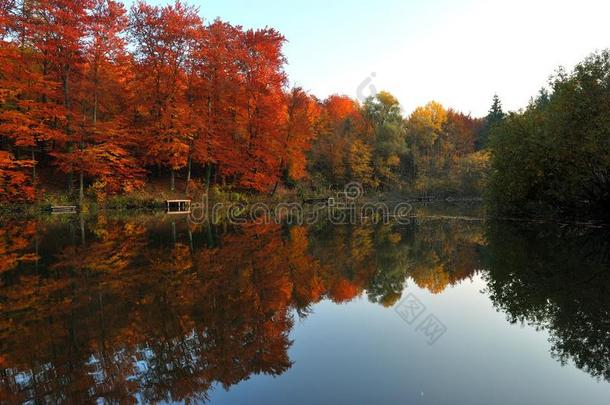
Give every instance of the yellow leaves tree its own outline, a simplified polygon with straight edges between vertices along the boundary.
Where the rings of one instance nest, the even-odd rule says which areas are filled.
[[[482,150],[468,155],[459,161],[458,176],[458,181],[463,192],[474,194],[486,189],[491,163],[491,153],[487,150]]]
[[[410,116],[408,122],[410,137],[416,142],[419,147],[431,149],[442,134],[443,127],[447,120],[447,111],[439,102],[432,101],[422,107],[417,107]]]
[[[356,181],[362,184],[363,186],[376,187],[378,184],[377,180],[373,177],[374,171],[372,164],[372,152],[371,147],[357,138],[350,146],[348,159],[352,181]]]

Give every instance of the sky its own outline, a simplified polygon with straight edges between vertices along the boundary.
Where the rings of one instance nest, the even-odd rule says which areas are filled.
[[[209,21],[218,17],[235,25],[251,28],[274,27],[288,39],[284,51],[288,63],[286,69],[291,85],[300,86],[322,99],[332,94],[342,94],[361,99],[377,91],[388,90],[398,98],[406,114],[432,100],[474,116],[486,115],[495,92],[499,95],[506,110],[516,110],[525,106],[561,65],[569,69],[592,52],[610,47],[610,0],[582,0],[574,1],[528,0],[497,1],[491,0],[436,1],[404,0],[189,0],[189,4],[199,7],[201,16]],[[169,0],[149,0],[150,3],[167,4]]]

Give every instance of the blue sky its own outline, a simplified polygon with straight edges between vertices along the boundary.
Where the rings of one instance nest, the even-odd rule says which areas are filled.
[[[187,2],[199,7],[201,16],[210,21],[217,17],[244,28],[274,27],[289,40],[284,49],[288,64],[286,69],[292,84],[299,85],[322,98],[334,93],[363,97],[376,90],[388,90],[397,96],[407,113],[431,99],[473,115],[486,115],[493,93],[498,93],[507,109],[513,110],[524,106],[560,64],[569,68],[590,53],[610,46],[609,2],[601,0],[562,1],[540,0],[487,1],[481,0],[448,1],[366,0],[297,0],[293,1],[267,0],[192,0]],[[167,4],[164,0],[155,0],[150,3]]]

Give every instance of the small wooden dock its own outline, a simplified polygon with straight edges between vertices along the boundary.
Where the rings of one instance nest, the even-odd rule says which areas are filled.
[[[191,200],[166,200],[166,214],[189,214],[191,211]]]
[[[310,204],[327,203],[329,199],[329,197],[325,197],[323,198],[308,198],[303,200],[303,203],[306,204]]]
[[[51,213],[56,215],[63,214],[73,214],[77,213],[77,206],[51,206]]]

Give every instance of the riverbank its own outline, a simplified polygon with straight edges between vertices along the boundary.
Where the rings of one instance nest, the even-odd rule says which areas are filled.
[[[30,203],[3,204],[0,208],[0,213],[26,213],[51,212],[53,206],[74,206],[79,212],[93,212],[101,210],[162,210],[166,208],[166,201],[182,199],[196,202],[232,204],[237,203],[248,205],[259,203],[263,203],[272,205],[282,203],[296,203],[308,205],[327,203],[329,199],[335,203],[341,203],[342,193],[310,194],[305,195],[298,192],[285,191],[271,195],[267,193],[247,193],[228,189],[214,188],[207,194],[188,194],[172,192],[158,192],[140,191],[129,194],[110,196],[101,201],[91,196],[85,196],[81,205],[77,197],[64,193],[49,194],[37,201]],[[469,202],[483,203],[483,199],[479,197],[450,197],[416,196],[398,193],[376,193],[358,200],[366,202],[383,202],[434,203],[447,202],[452,203]]]

